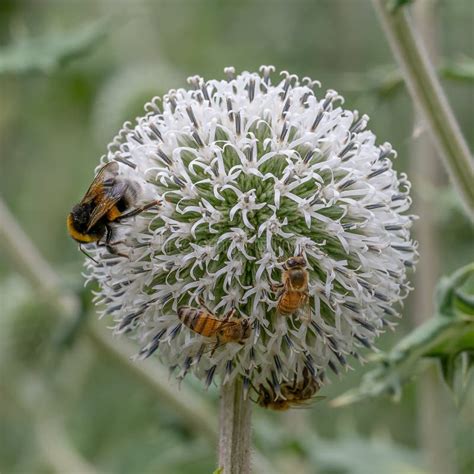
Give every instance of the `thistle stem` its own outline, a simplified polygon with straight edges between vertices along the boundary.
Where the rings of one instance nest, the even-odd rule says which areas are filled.
[[[459,194],[469,214],[474,215],[474,164],[467,144],[462,134],[422,42],[413,26],[406,7],[400,7],[395,10],[391,9],[387,0],[372,0],[392,50],[400,66],[409,91],[412,97],[428,127],[429,131],[453,183]]]
[[[222,470],[222,474],[250,474],[250,469],[251,418],[251,407],[249,398],[244,400],[242,382],[237,379],[235,382],[223,385],[221,391],[219,423],[219,466]]]

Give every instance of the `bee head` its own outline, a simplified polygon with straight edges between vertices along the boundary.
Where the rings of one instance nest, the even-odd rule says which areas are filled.
[[[88,229],[92,210],[91,205],[82,203],[74,206],[67,218],[67,228],[72,238],[81,243],[87,243],[94,242],[100,239],[104,232],[104,228],[102,224],[99,223],[94,226],[94,229]]]
[[[85,231],[88,225],[90,218],[91,209],[89,209],[89,206],[82,204],[76,204],[73,208],[70,214],[70,218],[73,224],[77,230],[81,231]]]
[[[285,263],[285,268],[290,269],[300,267],[306,267],[306,262],[305,258],[301,255],[297,256],[295,256],[288,259]]]

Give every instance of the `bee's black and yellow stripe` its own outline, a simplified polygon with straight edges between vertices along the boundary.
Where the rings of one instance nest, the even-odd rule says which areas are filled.
[[[78,242],[83,243],[89,243],[96,242],[100,239],[102,235],[97,235],[91,232],[81,232],[75,227],[72,214],[69,214],[67,218],[67,227],[68,231],[72,238]]]
[[[190,307],[180,307],[178,310],[178,316],[182,323],[194,332],[206,337],[214,337],[222,324],[222,322],[211,314],[204,310]]]

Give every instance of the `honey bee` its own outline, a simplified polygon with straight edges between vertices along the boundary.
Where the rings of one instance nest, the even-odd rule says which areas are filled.
[[[137,197],[136,187],[128,180],[118,178],[119,166],[117,162],[111,161],[103,166],[97,174],[85,195],[79,203],[73,207],[67,218],[67,229],[72,238],[78,242],[80,250],[85,253],[82,248],[82,244],[95,242],[99,243],[105,234],[105,245],[111,253],[118,254],[113,247],[112,240],[113,233],[110,224],[135,216],[152,207],[160,205],[160,201],[153,201],[137,208],[131,209]]]
[[[301,255],[288,258],[283,266],[284,270],[282,277],[282,283],[277,285],[272,285],[272,290],[280,290],[277,294],[278,299],[277,308],[278,313],[285,316],[290,316],[303,307],[308,304],[309,299],[308,286],[309,276],[306,267],[306,259]]]
[[[282,398],[278,398],[273,390],[269,390],[260,384],[259,394],[257,402],[261,407],[279,411],[285,411],[291,408],[308,406],[313,401],[324,399],[326,397],[313,397],[320,390],[320,386],[315,377],[312,376],[306,368],[303,371],[303,378],[299,382],[295,379],[292,383],[283,383],[280,388]]]
[[[201,309],[185,306],[178,308],[178,317],[184,325],[193,331],[205,337],[215,338],[216,344],[212,351],[212,355],[219,345],[223,343],[234,342],[241,344],[249,337],[251,330],[249,320],[245,318],[238,318],[235,316],[236,312],[235,308],[230,310],[223,319],[217,318],[204,304],[202,300],[200,300]]]

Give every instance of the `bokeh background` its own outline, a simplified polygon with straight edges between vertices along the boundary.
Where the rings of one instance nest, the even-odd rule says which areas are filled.
[[[90,303],[90,289],[82,291],[82,255],[65,231],[65,217],[84,192],[107,145],[125,120],[135,120],[147,99],[186,84],[186,76],[223,77],[223,67],[233,65],[238,70],[256,70],[262,64],[274,64],[276,68],[322,81],[322,90],[335,89],[346,97],[346,106],[371,115],[370,126],[381,142],[390,141],[399,153],[395,168],[408,174],[413,184],[414,211],[421,216],[414,226],[420,245],[420,263],[411,280],[416,288],[403,310],[403,318],[396,333],[388,333],[379,340],[379,348],[386,349],[433,314],[433,295],[437,278],[474,259],[473,232],[407,93],[369,0],[229,0],[140,1],[136,0],[0,0],[0,194],[36,246],[59,274],[64,291],[78,292],[86,308]],[[215,441],[202,420],[177,408],[181,404],[205,403],[204,417],[212,424],[217,413],[217,388],[205,392],[199,384],[186,380],[181,391],[173,379],[157,375],[176,397],[165,397],[130,365],[119,359],[88,337],[82,326],[76,332],[45,295],[33,290],[5,247],[0,246],[0,473],[211,473],[215,468]],[[255,446],[278,473],[421,473],[472,473],[474,469],[474,400],[471,392],[462,405],[454,402],[432,363],[420,378],[405,386],[399,403],[380,397],[336,410],[323,401],[307,409],[277,415],[256,408],[254,426]],[[474,149],[474,3],[470,0],[416,0],[413,12],[441,74],[445,89],[470,147]],[[354,370],[340,378],[335,376],[322,393],[330,399],[359,383],[366,368],[353,363]],[[125,342],[118,338],[112,343],[123,350]]]

